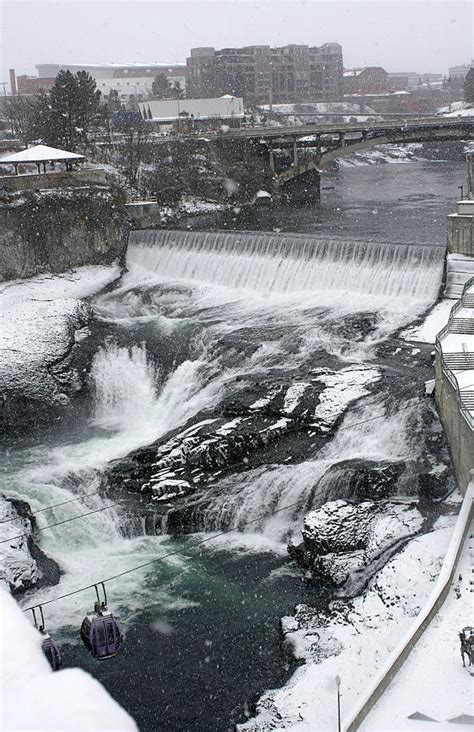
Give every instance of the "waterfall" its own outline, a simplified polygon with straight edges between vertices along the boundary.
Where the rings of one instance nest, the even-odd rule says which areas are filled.
[[[222,479],[213,492],[212,488],[201,501],[187,508],[188,516],[191,510],[196,530],[219,531],[235,527],[246,534],[260,533],[275,543],[285,542],[289,539],[300,541],[303,517],[311,510],[336,497],[348,497],[344,482],[345,462],[352,460],[385,461],[398,461],[415,455],[408,436],[410,415],[416,414],[419,407],[417,400],[406,409],[387,415],[383,403],[377,397],[357,406],[344,418],[341,431],[318,453],[317,457],[292,465],[276,464],[259,467]],[[374,413],[384,415],[384,420],[364,422],[373,417]],[[220,542],[236,541],[235,535],[231,534]],[[255,523],[243,527],[250,519],[256,519]]]
[[[126,265],[131,273],[152,275],[174,279],[190,279],[235,288],[282,293],[305,291],[345,290],[389,297],[406,297],[430,302],[436,299],[440,288],[444,265],[444,248],[428,245],[375,242],[319,237],[303,234],[274,234],[255,232],[189,232],[168,230],[131,232]]]

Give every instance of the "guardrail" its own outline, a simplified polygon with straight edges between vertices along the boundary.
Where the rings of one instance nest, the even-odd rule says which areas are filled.
[[[462,548],[470,527],[470,522],[474,515],[474,471],[471,471],[471,481],[466,493],[437,582],[424,608],[418,616],[415,622],[392,652],[367,691],[356,703],[343,723],[344,732],[356,732],[401,668],[415,645],[429,625],[446,599],[455,573],[456,567]]]
[[[451,310],[448,322],[436,337],[435,344],[435,348],[440,360],[442,371],[455,391],[457,404],[460,412],[470,429],[474,431],[474,416],[469,408],[468,409],[463,400],[463,395],[454,372],[447,363],[444,356],[441,342],[446,336],[450,334],[450,328],[451,322],[455,316],[464,306],[463,300],[466,293],[474,284],[474,278],[471,278],[465,283],[461,297],[455,304]],[[462,352],[463,355],[470,355],[472,352]],[[454,354],[445,354],[449,356]]]

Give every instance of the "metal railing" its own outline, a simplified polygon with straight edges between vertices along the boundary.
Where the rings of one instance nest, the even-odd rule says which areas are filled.
[[[474,286],[474,276],[465,283],[461,297],[452,308],[450,313],[448,322],[436,337],[435,344],[435,348],[440,360],[442,371],[452,386],[456,393],[456,399],[460,412],[470,429],[474,431],[474,415],[471,409],[466,406],[463,394],[456,377],[453,368],[449,366],[445,359],[442,346],[442,340],[451,333],[450,326],[457,312],[464,308],[464,297],[469,289]],[[464,350],[458,354],[454,353],[446,354],[446,356],[456,355],[460,357],[470,355],[474,356],[474,352]],[[471,367],[474,373],[474,366]]]

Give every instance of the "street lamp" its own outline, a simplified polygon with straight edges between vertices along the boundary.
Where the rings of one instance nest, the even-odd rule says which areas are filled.
[[[338,732],[341,732],[341,707],[340,698],[341,696],[340,691],[341,679],[339,675],[336,675],[335,680],[336,685],[337,689],[337,710],[338,728]]]

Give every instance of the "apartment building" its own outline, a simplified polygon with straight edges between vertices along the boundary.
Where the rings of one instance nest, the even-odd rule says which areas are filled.
[[[217,50],[211,47],[191,49],[191,54],[187,61],[188,83],[188,97],[204,97],[230,94],[243,97],[246,105],[342,99],[343,90],[343,77],[342,48],[338,43],[329,43],[319,47],[294,44],[278,48],[262,45]]]

